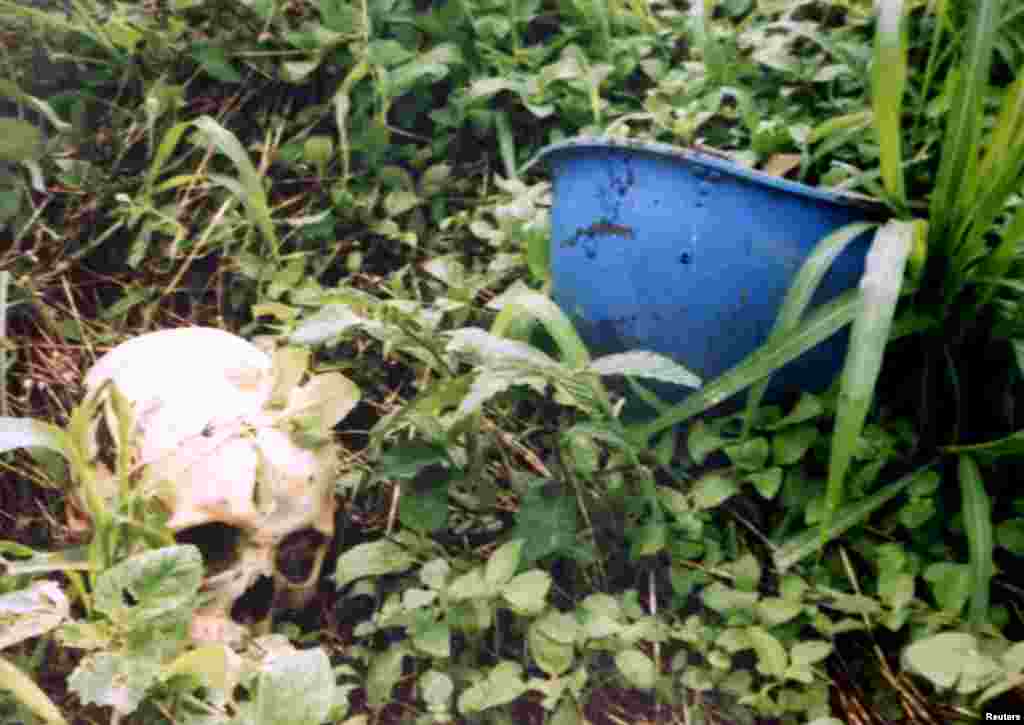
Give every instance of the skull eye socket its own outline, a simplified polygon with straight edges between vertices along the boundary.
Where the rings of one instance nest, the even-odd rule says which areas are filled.
[[[175,534],[176,541],[180,544],[193,544],[201,551],[205,566],[207,576],[213,576],[229,568],[237,560],[242,533],[240,529],[218,522],[212,522],[188,528]]]
[[[233,621],[246,625],[250,625],[266,618],[271,611],[274,598],[275,590],[273,581],[270,577],[260,575],[251,587],[245,591],[233,604],[230,611],[230,616]]]
[[[306,585],[313,572],[316,565],[321,551],[327,542],[327,536],[312,528],[305,528],[291,533],[283,539],[275,555],[275,569],[293,585]]]

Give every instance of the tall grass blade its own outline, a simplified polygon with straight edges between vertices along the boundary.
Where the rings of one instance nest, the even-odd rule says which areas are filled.
[[[949,232],[956,219],[964,217],[959,210],[973,206],[978,180],[976,175],[978,146],[983,117],[983,103],[988,85],[993,50],[1003,6],[1002,0],[978,0],[971,11],[972,17],[968,32],[967,46],[957,79],[946,127],[937,181],[931,199],[930,209],[933,237],[942,241],[949,253],[949,246],[957,241]]]
[[[1000,283],[1013,281],[1005,278],[1016,258],[1018,253],[1018,248],[1024,238],[1024,205],[1020,205],[1016,210],[1004,229],[999,243],[980,266],[979,274],[974,281],[979,282],[991,281],[980,294],[977,303],[977,310],[983,309],[989,304]]]
[[[801,324],[782,339],[768,342],[731,369],[649,423],[635,428],[632,434],[645,443],[652,436],[696,416],[773,373],[780,368],[830,337],[854,319],[861,304],[861,291],[850,290],[816,309]]]
[[[904,27],[904,13],[903,0],[879,0],[872,77],[872,103],[879,148],[882,179],[887,195],[901,208],[907,206],[902,166],[902,143],[901,118],[907,73],[907,42]]]
[[[236,167],[244,193],[240,199],[244,205],[252,221],[257,227],[268,244],[275,259],[279,257],[280,246],[271,216],[267,197],[262,178],[253,164],[248,154],[235,135],[210,116],[202,116],[193,123],[219,151],[228,157]]]
[[[8,293],[10,278],[10,272],[3,269],[0,273],[0,417],[6,417],[8,413],[7,386],[8,362],[6,325],[8,304]]]
[[[801,267],[789,288],[779,311],[776,322],[766,343],[779,342],[796,327],[808,306],[821,281],[835,260],[853,240],[865,233],[875,225],[864,223],[848,224],[821,240]],[[743,436],[748,434],[756,413],[770,380],[770,376],[753,386],[749,395],[744,421]]]
[[[949,44],[942,45],[943,32],[948,24],[948,0],[937,0],[931,5],[934,16],[934,23],[927,64],[925,69],[920,93],[918,106],[914,115],[920,125],[926,117],[926,109],[932,84],[941,59],[951,52],[953,47]]]
[[[960,220],[954,269],[960,272],[969,268],[975,260],[990,256],[987,236],[994,226],[999,215],[1005,212],[1008,197],[1020,191],[1024,164],[1024,77],[1014,82],[1006,92],[1001,109],[978,169],[978,190],[969,209],[964,209],[965,217]]]
[[[872,399],[900,292],[906,263],[914,237],[914,222],[890,221],[879,230],[866,259],[865,272],[860,284],[862,303],[852,327],[850,344],[843,370],[829,465],[827,489],[827,512],[822,528],[823,543],[828,534],[832,516],[841,502],[844,482]]]
[[[190,125],[187,121],[175,125],[166,131],[153,157],[148,170],[144,187],[147,196],[152,194],[155,189],[156,182],[164,166],[177,146],[182,136],[188,129]]]
[[[969,617],[972,627],[979,628],[985,624],[989,608],[990,592],[990,583],[993,573],[993,532],[991,502],[984,488],[984,483],[977,465],[971,456],[962,453],[959,457],[958,471],[961,489],[963,522],[969,550],[969,563],[971,582],[971,596],[969,602]]]
[[[87,12],[76,12],[74,21],[67,19],[63,13],[52,10],[40,10],[19,2],[10,2],[6,0],[0,0],[0,8],[12,13],[32,20],[57,32],[63,32],[75,35],[86,35],[113,55],[120,55],[117,48],[103,29]]]
[[[524,285],[515,285],[487,305],[500,310],[491,328],[491,334],[499,336],[508,336],[511,330],[522,327],[519,323],[525,318],[538,321],[555,342],[559,349],[562,361],[572,369],[581,369],[590,364],[590,356],[585,344],[580,338],[572,323],[562,310],[547,296],[528,288]]]
[[[48,725],[66,725],[66,721],[57,707],[44,691],[39,687],[31,677],[5,658],[0,657],[0,689],[11,693],[16,701],[22,704],[37,717]]]
[[[784,572],[805,558],[820,550],[826,541],[837,538],[850,529],[866,521],[870,515],[931,470],[933,464],[929,464],[885,486],[870,496],[844,508],[828,525],[827,536],[823,538],[818,528],[810,528],[786,542],[774,553],[774,562],[780,572]]]
[[[507,179],[518,180],[518,174],[515,159],[515,138],[507,112],[501,111],[496,113],[495,122],[499,145],[499,150]]]

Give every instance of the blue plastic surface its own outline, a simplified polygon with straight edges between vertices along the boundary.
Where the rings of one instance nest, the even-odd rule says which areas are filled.
[[[554,298],[575,321],[583,339],[599,354],[642,348],[670,355],[708,382],[733,366],[766,341],[789,285],[806,256],[820,239],[849,222],[880,219],[882,209],[851,198],[766,175],[708,155],[669,146],[584,137],[550,146],[540,154],[553,174],[552,263]],[[844,331],[785,367],[773,379],[770,398],[794,389],[814,391],[826,388],[841,367],[848,337]],[[867,234],[853,243],[835,262],[813,300],[817,305],[858,284],[871,237]],[[673,387],[668,398],[681,400],[690,390]]]

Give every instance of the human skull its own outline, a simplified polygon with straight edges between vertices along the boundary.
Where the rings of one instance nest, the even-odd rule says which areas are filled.
[[[204,591],[210,596],[193,620],[193,635],[200,639],[234,640],[245,632],[231,617],[232,606],[264,576],[274,583],[272,608],[303,605],[313,593],[334,526],[333,476],[338,465],[339,447],[330,440],[332,427],[349,413],[361,396],[357,386],[339,373],[318,374],[299,387],[309,361],[306,351],[284,347],[271,355],[246,340],[217,329],[193,327],[152,332],[128,341],[105,354],[85,376],[88,394],[101,396],[104,423],[115,446],[130,445],[144,492],[159,499],[171,513],[167,524],[179,537],[211,524],[230,527],[236,547],[223,558],[221,569],[204,580]],[[110,383],[132,406],[134,440],[119,441]],[[314,542],[301,567],[290,561],[295,542]],[[93,435],[94,456],[101,453],[98,435]]]

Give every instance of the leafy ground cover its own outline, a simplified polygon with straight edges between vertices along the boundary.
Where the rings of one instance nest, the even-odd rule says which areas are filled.
[[[0,91],[12,112],[0,121],[0,338],[0,456],[0,721],[185,723],[536,722],[960,722],[1022,711],[1024,498],[1019,494],[1021,335],[1024,139],[1024,10],[1011,3],[726,0],[701,4],[578,0],[290,0],[70,3],[66,11],[0,0]],[[679,363],[639,353],[603,357],[586,348],[548,295],[548,178],[528,162],[544,144],[581,133],[652,139],[710,150],[767,172],[883,199],[894,219],[879,229],[862,286],[810,315],[805,305],[837,252],[862,228],[845,229],[822,241],[800,272],[766,346],[726,375],[637,423],[619,416],[624,394],[650,398],[643,381],[696,382]],[[265,590],[244,597],[235,613],[253,635],[235,646],[193,643],[187,632],[221,529],[174,540],[158,502],[134,492],[131,462],[118,455],[119,494],[88,497],[97,467],[87,451],[94,405],[83,401],[83,374],[103,351],[145,330],[204,323],[315,351],[314,372],[341,371],[359,386],[362,401],[334,432],[347,452],[335,486],[341,504],[329,568],[314,600],[301,611],[268,611]],[[829,391],[798,391],[783,405],[761,405],[764,380],[786,360],[849,325],[853,342],[844,372]],[[748,406],[734,415],[701,416],[727,393],[752,388]],[[39,69],[68,75],[65,85],[40,83]]]

